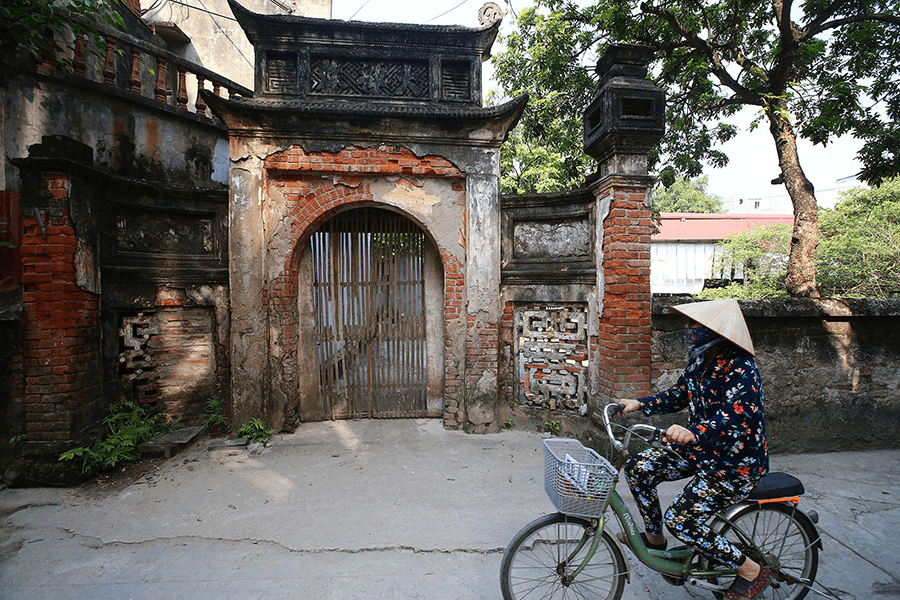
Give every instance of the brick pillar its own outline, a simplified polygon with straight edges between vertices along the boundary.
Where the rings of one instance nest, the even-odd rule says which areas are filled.
[[[72,182],[68,176],[60,174],[46,174],[41,180],[50,196],[50,203],[60,207],[42,212],[40,221],[35,214],[24,216],[25,234],[22,241],[23,283],[23,300],[25,311],[25,376],[26,428],[28,439],[33,441],[70,440],[78,435],[76,414],[87,404],[96,402],[101,393],[99,294],[81,288],[76,280],[76,251],[78,243],[75,227],[68,209],[60,206],[68,201]]]
[[[52,137],[30,148],[30,158],[13,160],[20,171],[23,184],[21,209],[24,232],[21,242],[22,270],[21,280],[24,311],[24,384],[26,433],[35,455],[40,454],[47,463],[58,457],[58,449],[86,441],[83,437],[100,424],[103,416],[99,276],[96,220],[98,209],[94,206],[97,172],[90,167],[91,149],[68,138]],[[48,446],[45,442],[60,442]]]
[[[645,77],[653,50],[642,46],[614,45],[603,56],[597,66],[600,84],[597,96],[585,112],[585,151],[597,160],[598,170],[588,183],[597,200],[598,238],[598,343],[594,357],[599,366],[598,405],[622,397],[638,397],[649,393],[651,374],[650,238],[651,232],[650,191],[656,179],[648,174],[648,154],[664,134],[664,94]]]
[[[654,180],[650,177],[638,177],[616,174],[604,177],[590,186],[598,200],[598,215],[603,218],[601,251],[599,309],[597,360],[600,366],[598,388],[603,403],[617,398],[642,396],[649,394],[651,355],[650,234],[651,236],[650,189]]]

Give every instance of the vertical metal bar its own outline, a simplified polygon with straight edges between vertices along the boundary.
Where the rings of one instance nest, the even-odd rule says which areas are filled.
[[[383,418],[387,416],[387,409],[384,392],[384,367],[387,357],[387,345],[388,341],[383,334],[383,317],[386,301],[382,284],[385,276],[385,252],[384,245],[387,239],[384,229],[384,217],[373,219],[373,229],[377,236],[377,243],[375,247],[375,252],[377,267],[373,287],[376,297],[374,318],[372,326],[375,333],[377,353],[376,366],[376,381],[375,390],[377,395],[379,407],[379,417]]]
[[[326,303],[323,292],[322,266],[324,259],[322,248],[324,233],[318,232],[311,237],[311,242],[313,277],[313,289],[317,330],[316,332],[320,401],[323,414],[331,414],[328,383],[327,338],[326,330],[327,326],[325,307]]]
[[[342,397],[341,374],[343,366],[341,362],[341,327],[339,311],[339,297],[337,291],[337,280],[336,265],[338,261],[340,234],[333,220],[329,223],[328,238],[328,258],[327,271],[328,281],[327,292],[329,296],[329,302],[331,329],[331,360],[333,380],[332,389],[332,419],[339,418],[339,401]]]
[[[424,272],[424,257],[425,235],[420,231],[417,236],[417,265],[418,269],[416,280],[417,287],[415,296],[417,305],[416,310],[417,321],[416,342],[418,360],[417,365],[417,377],[416,396],[418,400],[417,404],[421,415],[424,416],[427,409],[426,363],[427,357],[425,350],[425,323]]]

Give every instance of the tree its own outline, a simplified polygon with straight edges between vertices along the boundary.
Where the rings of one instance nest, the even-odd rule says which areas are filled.
[[[652,66],[653,80],[667,90],[667,134],[652,161],[660,159],[662,181],[670,186],[678,173],[693,178],[701,173],[703,165],[723,166],[728,158],[714,146],[735,136],[737,128],[723,121],[747,106],[759,111],[756,123],[767,122],[781,168],[773,182],[783,183],[794,205],[794,219],[786,287],[795,296],[817,296],[815,254],[818,241],[818,212],[813,187],[803,171],[797,149],[798,135],[822,145],[847,132],[865,140],[859,156],[864,165],[861,177],[876,184],[900,169],[900,0],[805,0],[798,4],[790,0],[596,0],[591,4],[570,0],[537,0],[536,8],[521,11],[518,29],[507,38],[507,49],[495,58],[495,77],[509,96],[528,91],[536,102],[521,119],[522,140],[574,158],[568,164],[577,165],[582,146],[579,127],[556,125],[547,137],[546,123],[581,122],[581,113],[595,90],[596,82],[588,67],[610,42],[641,43],[655,48],[658,60]]]
[[[678,177],[670,187],[657,187],[653,193],[653,201],[654,209],[660,212],[673,213],[677,212],[692,213],[724,213],[718,197],[708,194],[706,190],[708,183],[708,176],[705,175],[695,179],[688,179],[684,177]]]
[[[900,177],[896,177],[871,190],[861,190],[844,193],[834,209],[824,210],[821,216],[821,246],[817,257],[820,276],[820,288],[824,295],[849,297],[853,296],[885,298],[900,293]]]
[[[782,297],[787,295],[785,285],[791,230],[787,224],[771,224],[729,234],[723,241],[713,261],[713,272],[722,274],[722,279],[735,279],[724,288],[712,289],[704,289],[698,297],[705,299],[722,299],[726,298],[755,299]]]
[[[834,209],[823,209],[820,224],[820,247],[817,255],[820,289],[824,297],[857,297],[886,298],[900,293],[900,177],[896,177],[873,189],[844,192]],[[725,237],[713,265],[714,273],[723,272],[724,278],[738,280],[721,289],[706,289],[699,296],[705,299],[734,298],[748,299],[784,296],[791,230],[785,225],[775,225],[738,232]]]
[[[122,29],[125,25],[123,18],[115,9],[120,0],[13,0],[0,2],[0,57],[9,56],[18,61],[31,59],[40,61],[50,56],[61,53],[63,49],[60,40],[67,40],[69,32],[93,34],[98,33],[93,22],[101,20],[114,27]]]

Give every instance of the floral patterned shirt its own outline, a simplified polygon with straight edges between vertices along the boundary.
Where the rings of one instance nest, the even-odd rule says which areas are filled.
[[[764,397],[759,371],[752,356],[731,344],[725,344],[713,349],[715,356],[707,366],[698,361],[689,365],[674,386],[655,395],[638,399],[646,415],[671,413],[689,408],[688,428],[695,435],[696,441],[692,444],[674,449],[694,460],[702,471],[711,476],[752,480],[757,480],[767,473],[769,466],[764,415]]]

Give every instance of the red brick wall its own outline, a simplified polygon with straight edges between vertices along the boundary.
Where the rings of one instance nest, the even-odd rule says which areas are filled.
[[[648,192],[646,188],[613,184],[605,191],[612,199],[609,213],[604,223],[604,235],[602,248],[604,280],[603,312],[599,320],[599,340],[597,350],[597,359],[600,366],[599,391],[607,399],[641,396],[649,393],[651,354],[650,238],[651,234],[651,214],[645,203]]]
[[[81,289],[76,281],[75,257],[77,242],[76,233],[64,200],[68,199],[71,186],[69,178],[63,175],[44,175],[41,180],[49,196],[51,209],[43,211],[43,232],[37,217],[25,217],[21,250],[23,297],[26,316],[24,338],[24,388],[26,407],[26,428],[29,441],[68,440],[78,435],[77,413],[101,397],[100,372],[99,296]]]
[[[308,152],[296,146],[265,158],[264,166],[269,177],[268,186],[281,192],[289,205],[291,251],[281,273],[273,283],[270,303],[281,332],[279,342],[285,357],[296,356],[299,331],[296,312],[299,253],[304,241],[339,208],[365,205],[375,201],[370,185],[364,182],[366,178],[390,176],[406,176],[423,178],[465,179],[465,174],[444,158],[431,155],[420,157],[403,147],[383,146],[364,148],[349,146],[337,152]],[[465,280],[463,266],[457,258],[443,248],[439,248],[444,268],[445,296],[445,317],[447,322],[462,318]],[[450,352],[450,339],[446,340],[445,411],[455,411],[462,394],[462,365],[457,364]],[[464,189],[461,181],[452,185],[460,192]],[[333,175],[323,179],[322,174]]]

